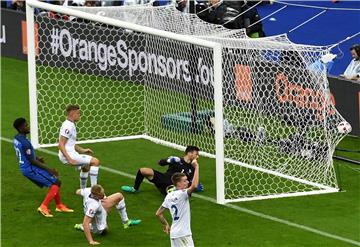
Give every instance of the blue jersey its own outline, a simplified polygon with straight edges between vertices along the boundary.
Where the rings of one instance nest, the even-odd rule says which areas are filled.
[[[28,139],[27,140],[26,135],[21,134],[17,134],[14,138],[13,142],[17,157],[18,157],[19,164],[21,171],[25,171],[32,168],[31,167],[30,159],[36,159],[36,157],[34,149],[32,145]]]

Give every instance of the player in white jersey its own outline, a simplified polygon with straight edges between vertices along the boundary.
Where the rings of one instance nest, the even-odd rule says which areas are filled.
[[[85,188],[87,184],[87,180],[90,172],[90,178],[92,186],[97,184],[97,180],[100,162],[97,158],[90,156],[94,153],[91,149],[87,148],[83,148],[76,144],[76,137],[77,135],[75,123],[80,120],[80,110],[79,106],[75,105],[69,105],[66,109],[67,115],[67,119],[63,123],[60,130],[59,139],[59,146],[58,144],[59,151],[58,155],[61,162],[68,165],[76,166],[81,169],[80,174],[80,188]]]
[[[189,182],[186,175],[183,173],[175,173],[172,177],[172,181],[176,188],[176,190],[171,192],[165,197],[164,201],[159,209],[157,210],[156,215],[160,220],[163,225],[163,231],[168,234],[170,233],[171,247],[192,247],[194,246],[190,224],[190,210],[189,197],[191,193],[195,191],[198,185],[199,179],[199,166],[196,159],[191,162],[195,169],[194,175],[192,183],[190,187],[188,187]],[[165,209],[169,209],[172,217],[171,230],[168,223],[164,217],[163,213]]]
[[[105,234],[108,228],[106,219],[109,212],[114,205],[120,214],[124,229],[127,229],[129,226],[141,224],[141,220],[128,219],[125,202],[123,195],[119,192],[106,197],[103,187],[100,185],[95,185],[90,188],[80,189],[79,188],[76,192],[77,195],[81,195],[83,198],[84,213],[85,215],[82,224],[76,224],[74,227],[75,229],[83,231],[90,245],[96,245],[101,243],[93,240],[92,233],[97,234]]]

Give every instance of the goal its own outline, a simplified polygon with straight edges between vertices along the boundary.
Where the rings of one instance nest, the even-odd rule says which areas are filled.
[[[27,4],[28,54],[31,128],[31,141],[35,147],[57,146],[59,128],[64,118],[64,110],[67,104],[79,104],[83,115],[77,126],[79,143],[107,142],[142,138],[183,151],[186,145],[198,145],[202,151],[201,155],[216,159],[216,194],[218,203],[326,193],[339,191],[332,159],[332,154],[336,145],[345,135],[337,132],[337,125],[344,120],[332,103],[325,72],[313,65],[327,52],[325,48],[294,44],[284,36],[271,37],[260,39],[249,39],[243,30],[234,31],[203,22],[194,15],[176,12],[172,6],[160,7],[145,6],[108,8],[70,8],[29,0]],[[51,18],[44,12],[34,16],[34,8],[60,13],[57,19]]]

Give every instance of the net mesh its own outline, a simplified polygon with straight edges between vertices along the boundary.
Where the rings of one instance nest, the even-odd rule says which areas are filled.
[[[76,8],[90,13],[202,39],[222,44],[222,72],[223,116],[224,120],[225,196],[226,200],[321,190],[337,187],[336,176],[332,162],[332,154],[336,144],[345,136],[337,131],[338,124],[344,120],[333,106],[325,72],[319,64],[320,59],[326,52],[325,48],[291,43],[285,35],[250,40],[243,30],[229,30],[221,26],[205,23],[194,15],[178,12],[172,6],[156,7],[144,5],[133,7],[103,8]],[[196,145],[210,155],[215,155],[214,120],[214,92],[213,49],[192,44],[72,17],[70,21],[49,18],[45,15],[39,15],[35,17],[38,25],[38,41],[39,54],[36,60],[36,68],[38,100],[39,143],[44,144],[57,143],[59,127],[64,119],[64,109],[67,104],[80,104],[82,113],[81,121],[77,124],[79,140],[95,140],[137,135],[145,135],[178,145]]]

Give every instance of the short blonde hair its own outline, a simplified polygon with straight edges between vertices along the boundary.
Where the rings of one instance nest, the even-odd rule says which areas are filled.
[[[93,185],[91,188],[91,194],[96,195],[101,195],[99,194],[104,193],[104,190],[102,186],[97,184],[98,185]]]
[[[177,183],[180,182],[183,177],[186,177],[186,174],[178,172],[177,172],[173,174],[171,178],[171,180],[174,186],[175,184],[175,187]]]

